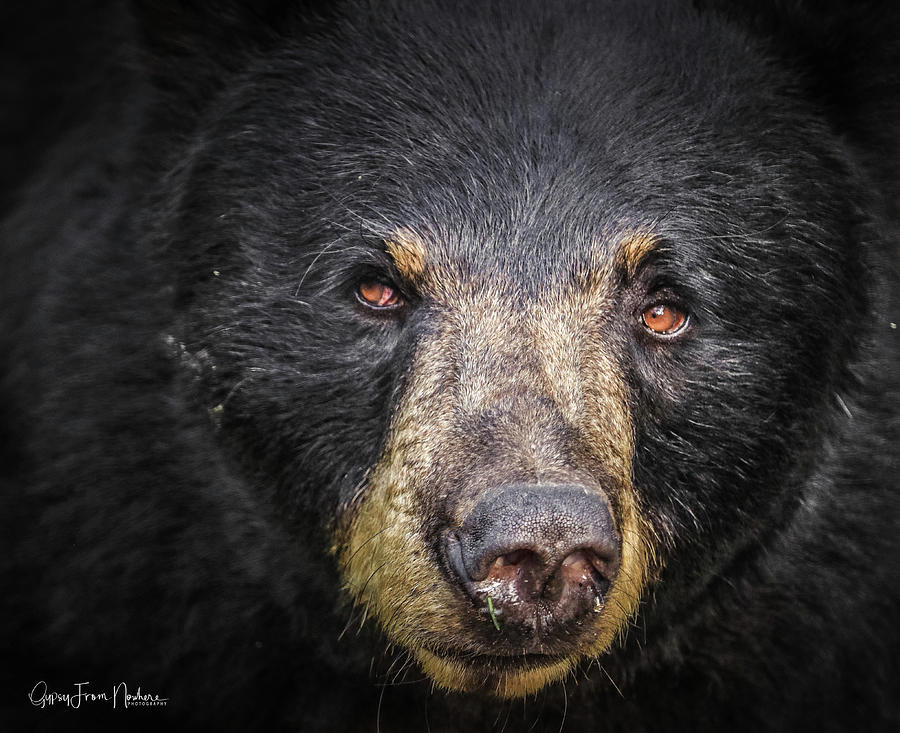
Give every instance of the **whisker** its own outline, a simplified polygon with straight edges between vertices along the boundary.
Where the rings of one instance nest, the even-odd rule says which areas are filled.
[[[560,721],[559,733],[562,733],[566,720],[567,715],[568,703],[567,691],[566,689],[565,680],[561,681],[564,702],[564,705],[561,722]]]
[[[330,251],[336,244],[343,242],[342,238],[338,237],[319,251],[310,263],[301,277],[294,291],[294,298],[298,297],[303,284],[309,274],[320,258]]]
[[[369,537],[355,550],[353,552],[346,562],[346,565],[349,571],[350,566],[354,559],[358,554],[366,545],[377,537],[385,531],[386,531],[387,527],[383,527],[383,528],[374,533]]]
[[[621,698],[622,696],[623,700],[625,697],[618,686],[603,666],[599,664],[598,660],[598,666],[602,672],[603,672],[614,688]]]

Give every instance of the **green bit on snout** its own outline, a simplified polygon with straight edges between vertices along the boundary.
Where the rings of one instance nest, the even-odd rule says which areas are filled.
[[[491,597],[487,595],[487,604],[489,613],[494,626],[500,632],[500,626],[496,617],[495,611]]]

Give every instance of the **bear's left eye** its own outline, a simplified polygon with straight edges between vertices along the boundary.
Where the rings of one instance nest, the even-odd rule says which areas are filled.
[[[682,310],[670,303],[660,302],[647,307],[641,314],[642,323],[647,330],[656,335],[669,336],[675,335],[684,329],[688,322],[688,315]]]
[[[377,309],[388,309],[397,308],[403,305],[404,301],[402,296],[396,288],[386,283],[377,281],[364,281],[357,286],[356,293],[357,299],[364,305],[370,308]]]

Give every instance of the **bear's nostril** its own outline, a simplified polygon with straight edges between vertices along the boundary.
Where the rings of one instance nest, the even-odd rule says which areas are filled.
[[[616,559],[600,554],[591,548],[583,548],[572,553],[565,558],[561,565],[561,571],[568,577],[577,578],[597,575],[610,582],[614,577],[617,565]]]
[[[543,563],[539,555],[531,550],[525,549],[519,549],[508,553],[500,555],[491,564],[488,569],[487,579],[509,576],[516,573],[520,574],[524,570],[530,570],[540,567]]]
[[[596,601],[605,595],[615,574],[610,563],[600,558],[597,553],[589,549],[580,549],[567,556],[561,564],[556,577],[550,580],[550,596],[558,599],[562,605],[573,602],[572,595],[585,594],[592,595],[589,601]],[[578,604],[577,598],[574,602]]]
[[[592,580],[595,572],[598,572],[593,560],[596,556],[589,551],[578,550],[565,558],[561,565],[560,572],[563,579],[567,582],[576,583],[580,586]]]
[[[540,578],[545,564],[537,553],[527,549],[520,549],[498,556],[488,567],[485,577],[479,580],[481,585],[495,587],[504,584],[511,586],[516,586],[516,596],[523,597],[541,590]]]

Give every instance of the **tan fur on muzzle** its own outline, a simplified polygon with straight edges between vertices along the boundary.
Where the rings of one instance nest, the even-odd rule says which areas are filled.
[[[600,656],[626,628],[639,603],[651,564],[653,544],[631,481],[633,429],[621,367],[596,326],[599,314],[610,307],[603,277],[593,277],[563,292],[549,293],[524,306],[496,281],[449,284],[446,272],[430,284],[441,315],[436,328],[419,345],[411,365],[405,393],[394,415],[386,450],[348,513],[349,520],[337,534],[334,547],[349,594],[377,621],[391,641],[408,649],[438,686],[456,690],[486,690],[504,698],[527,695],[566,675],[579,661]],[[482,639],[472,627],[485,622],[473,610],[471,602],[447,577],[434,547],[440,521],[457,527],[478,497],[477,480],[470,478],[481,449],[471,443],[464,427],[473,416],[496,408],[502,430],[496,443],[507,451],[497,476],[511,471],[537,482],[573,467],[583,471],[599,465],[605,474],[622,552],[620,568],[605,599],[603,611],[585,622],[591,627],[579,649],[562,657],[530,658],[520,664],[492,662]],[[541,430],[549,404],[578,444],[559,447]],[[410,258],[408,242],[402,248],[409,267],[422,274],[422,261]],[[514,393],[518,412],[504,408]],[[470,486],[451,495],[451,487],[461,485]]]

